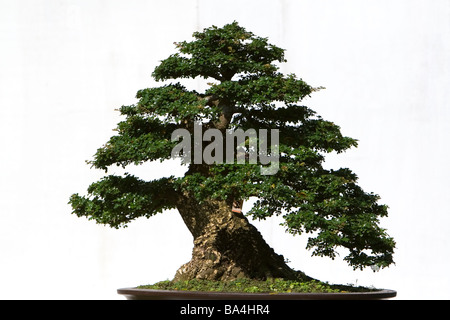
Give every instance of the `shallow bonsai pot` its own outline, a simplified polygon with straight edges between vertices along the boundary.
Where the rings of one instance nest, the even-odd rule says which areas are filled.
[[[393,290],[382,289],[377,291],[359,292],[329,293],[246,293],[224,292],[211,292],[189,291],[164,290],[129,288],[117,289],[117,293],[124,296],[129,300],[376,300],[387,299],[395,297],[397,293]]]

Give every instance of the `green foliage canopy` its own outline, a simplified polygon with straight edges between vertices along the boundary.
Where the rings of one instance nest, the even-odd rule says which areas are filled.
[[[176,144],[171,138],[172,131],[182,128],[192,131],[194,121],[201,121],[208,128],[278,129],[280,133],[279,149],[280,153],[279,164],[281,169],[274,175],[261,175],[259,164],[237,164],[191,165],[183,177],[170,176],[147,182],[129,174],[122,176],[109,175],[88,187],[88,196],[73,194],[70,200],[73,213],[119,229],[138,217],[147,217],[177,206],[177,194],[189,191],[199,202],[211,199],[257,199],[247,215],[256,219],[263,219],[275,215],[282,215],[287,232],[294,234],[310,234],[307,247],[315,255],[335,258],[339,246],[348,249],[348,255],[344,259],[355,268],[370,266],[386,267],[393,263],[394,240],[379,226],[380,218],[387,216],[387,206],[378,204],[379,195],[364,192],[357,184],[357,176],[349,169],[327,170],[322,167],[325,154],[331,152],[339,153],[358,145],[356,140],[342,135],[339,126],[323,119],[312,110],[301,104],[301,100],[321,88],[313,88],[292,74],[286,75],[279,72],[278,63],[285,63],[284,50],[268,43],[267,39],[256,36],[234,22],[219,28],[214,26],[193,34],[193,41],[175,43],[177,52],[161,62],[153,72],[154,79],[166,82],[161,86],[137,91],[137,104],[120,107],[120,113],[126,118],[118,124],[117,132],[105,145],[98,149],[90,163],[93,167],[107,171],[111,165],[124,166],[158,160],[163,161],[171,158],[171,151]],[[177,78],[205,78],[210,86],[202,93],[188,89],[178,82],[171,82]]]

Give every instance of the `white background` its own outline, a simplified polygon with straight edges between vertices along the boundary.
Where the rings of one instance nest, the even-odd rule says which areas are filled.
[[[192,32],[214,25],[221,26],[234,20],[257,35],[269,38],[271,43],[286,49],[287,62],[281,70],[286,73],[294,73],[313,86],[327,87],[304,102],[325,118],[340,125],[343,133],[359,140],[359,147],[342,155],[330,157],[327,167],[345,166],[357,173],[364,190],[378,193],[390,208],[390,216],[381,223],[397,241],[396,265],[376,273],[370,270],[354,271],[340,259],[314,258],[304,249],[305,239],[285,234],[277,219],[257,224],[270,244],[290,261],[291,266],[319,279],[333,283],[366,285],[397,290],[399,299],[450,299],[449,203],[450,181],[449,170],[450,0],[353,0],[278,0],[231,1],[191,0],[54,0],[0,0],[0,299],[123,299],[115,293],[117,288],[149,283],[172,278],[177,268],[191,258],[192,239],[175,210],[134,222],[126,229],[114,230],[72,215],[68,201],[72,192],[84,194],[88,185],[102,176],[103,172],[91,169],[85,163],[111,135],[120,117],[115,108],[134,103],[136,90],[157,85],[150,76],[155,66],[175,50],[173,42],[191,39]],[[138,169],[144,178],[154,178],[176,172],[174,165],[156,163]]]

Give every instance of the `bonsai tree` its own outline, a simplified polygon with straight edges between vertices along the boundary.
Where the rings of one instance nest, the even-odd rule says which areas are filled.
[[[340,153],[357,145],[357,140],[342,135],[337,125],[323,119],[300,101],[321,88],[314,88],[292,74],[286,75],[279,72],[279,64],[286,62],[283,49],[268,43],[268,39],[256,36],[234,22],[219,28],[214,26],[193,34],[193,41],[175,43],[177,51],[159,64],[152,74],[155,80],[164,82],[161,86],[138,91],[136,104],[120,107],[124,120],[118,124],[117,133],[97,151],[90,163],[93,167],[106,171],[111,165],[125,166],[158,160],[163,161],[179,156],[181,165],[186,167],[185,175],[164,177],[146,182],[131,174],[109,175],[90,185],[85,196],[74,194],[69,200],[75,214],[115,228],[123,227],[140,216],[148,218],[167,209],[177,209],[193,237],[194,246],[191,260],[179,268],[173,280],[205,279],[226,281],[240,278],[263,279],[272,278],[309,279],[304,273],[291,269],[282,256],[275,253],[248,219],[264,219],[276,215],[282,215],[286,231],[294,235],[309,233],[307,245],[313,255],[335,258],[340,247],[348,250],[344,260],[355,269],[367,267],[384,268],[393,263],[394,240],[379,225],[381,217],[387,216],[387,206],[378,203],[379,196],[362,190],[357,184],[357,176],[349,169],[326,170],[322,165],[326,154],[332,152]],[[203,77],[208,87],[203,93],[188,89],[176,79]],[[254,199],[252,208],[244,214],[241,203]]]

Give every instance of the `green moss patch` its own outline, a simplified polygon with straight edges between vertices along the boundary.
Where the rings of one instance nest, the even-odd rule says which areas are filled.
[[[262,281],[247,279],[240,279],[232,281],[220,281],[196,280],[176,281],[172,281],[168,280],[159,282],[151,285],[144,285],[136,287],[142,289],[173,290],[186,291],[219,292],[233,292],[256,293],[289,293],[293,292],[300,293],[329,293],[352,292],[358,292],[377,291],[377,289],[370,288],[339,285],[334,285],[314,280],[305,282],[301,282],[289,280],[277,279],[271,279],[266,281]]]

